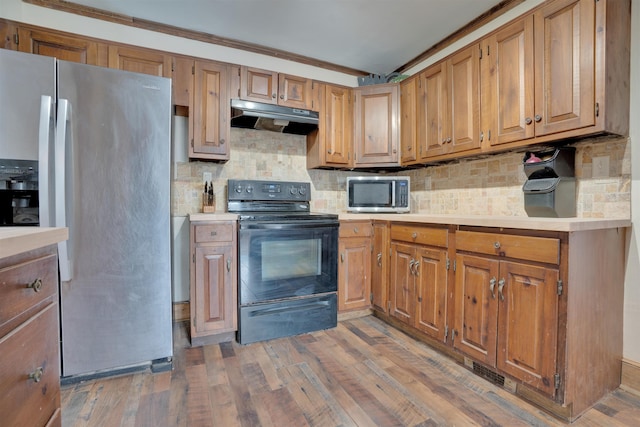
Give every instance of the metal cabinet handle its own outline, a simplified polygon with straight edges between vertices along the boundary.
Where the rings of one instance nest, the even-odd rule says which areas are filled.
[[[419,268],[420,262],[416,260],[414,263],[414,274],[415,276],[419,276]]]
[[[28,378],[32,380],[37,383],[40,382],[41,379],[43,375],[43,371],[44,371],[43,367],[38,367],[33,372],[29,374]]]
[[[414,241],[417,237],[418,236],[416,232],[413,232],[412,235],[412,239],[414,239]]]
[[[525,120],[525,124],[530,125],[532,123],[532,119],[530,117],[526,117]]]
[[[211,237],[215,237],[217,235],[217,231],[211,231],[210,234]]]
[[[409,265],[409,269],[411,274],[414,275],[415,275],[414,269],[413,269],[415,261],[414,259],[411,259]]]
[[[223,137],[220,141],[221,146],[222,145],[225,144],[225,140]]]
[[[378,253],[377,256],[377,262],[378,266],[382,267],[382,253]]]
[[[498,290],[499,296],[501,301],[504,301],[504,298],[503,289],[505,285],[505,279],[503,278],[499,280],[498,285],[499,283]]]
[[[357,233],[355,234],[359,233],[359,229],[356,227],[354,227],[353,231],[355,232],[353,233]]]
[[[27,288],[33,289],[33,291],[37,293],[38,292],[41,290],[42,286],[42,280],[41,278],[37,278],[32,282],[26,285]]]
[[[451,136],[450,138],[449,136],[446,141],[448,143],[450,143],[452,140]]]
[[[539,115],[535,115],[534,119],[535,119],[536,122],[540,122],[542,119],[543,118]]]
[[[490,280],[490,291],[492,296],[492,300],[496,298],[495,293],[495,289],[496,281],[497,281],[495,277],[492,277]]]
[[[495,243],[494,241],[494,247],[495,249],[499,249],[501,246],[500,242],[496,241]]]
[[[232,263],[231,259],[227,259],[226,265],[227,267],[227,271],[230,272],[231,270],[231,263]]]
[[[280,99],[284,99],[284,95],[280,95]]]
[[[274,100],[277,96],[276,93],[272,93],[272,97]]]
[[[341,253],[340,256],[341,262],[344,263],[344,253]]]

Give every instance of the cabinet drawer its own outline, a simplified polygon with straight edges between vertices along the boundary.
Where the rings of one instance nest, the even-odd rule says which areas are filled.
[[[503,234],[461,231],[456,232],[456,250],[472,252],[526,260],[554,264],[559,264],[560,250],[560,244],[559,239],[528,236],[520,236]]]
[[[47,256],[0,269],[0,326],[9,320],[53,295],[57,294],[57,257],[54,253]]]
[[[373,228],[370,221],[344,221],[340,223],[339,232],[339,237],[368,237],[372,236],[372,232]]]
[[[428,227],[424,227],[409,225],[404,225],[392,224],[391,229],[391,240],[395,240],[426,245],[444,247],[448,247],[448,230],[444,229]]]
[[[222,241],[229,242],[234,240],[234,228],[232,223],[226,222],[222,222],[218,224],[195,225],[194,230],[195,228],[194,243],[217,242]]]
[[[42,426],[51,418],[60,405],[59,382],[58,339],[58,317],[57,304],[52,303],[7,335],[0,339],[0,352],[2,359],[0,366],[0,414],[3,414],[3,425]],[[41,371],[39,382],[29,378],[29,375]]]

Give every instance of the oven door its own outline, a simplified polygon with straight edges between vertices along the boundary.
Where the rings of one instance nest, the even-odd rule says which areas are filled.
[[[337,291],[338,221],[327,222],[308,220],[297,220],[284,222],[265,221],[261,222],[240,222],[239,233],[239,301],[241,306],[270,301],[320,294]]]

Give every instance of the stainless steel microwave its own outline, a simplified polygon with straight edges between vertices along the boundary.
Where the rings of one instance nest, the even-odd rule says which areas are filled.
[[[386,212],[401,213],[410,211],[410,178],[406,176],[364,176],[360,177],[347,177],[347,210],[351,212],[374,212],[382,213]]]

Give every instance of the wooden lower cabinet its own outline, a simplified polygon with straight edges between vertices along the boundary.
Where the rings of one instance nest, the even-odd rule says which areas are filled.
[[[372,309],[382,313],[387,313],[388,309],[388,277],[390,256],[389,241],[389,224],[385,221],[372,221],[372,241],[371,264],[371,296],[370,300]]]
[[[389,300],[390,304],[389,315],[419,330],[433,338],[444,341],[446,332],[448,269],[448,230],[444,228],[434,228],[415,225],[392,224],[390,229],[391,249],[389,288]]]
[[[60,383],[58,285],[57,256],[57,247],[53,245],[0,260],[0,352],[2,359],[0,366],[0,418],[3,426],[60,426]]]
[[[371,221],[341,221],[339,230],[338,275],[338,312],[367,309],[370,307],[371,291],[371,254],[372,248],[371,244],[372,228]]]
[[[237,241],[236,234],[237,226],[235,221],[193,221],[190,226],[191,265],[190,278],[191,342],[193,346],[203,345],[234,340],[237,328],[237,266],[236,255]]]

